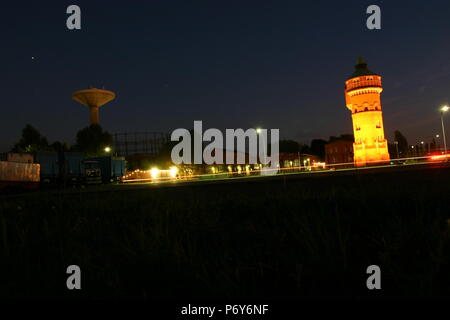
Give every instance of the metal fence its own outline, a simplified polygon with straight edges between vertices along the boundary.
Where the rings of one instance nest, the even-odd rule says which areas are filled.
[[[133,132],[129,133],[114,133],[114,153],[118,156],[126,156],[138,154],[157,155],[165,144],[170,141],[170,136],[168,133],[158,132]]]

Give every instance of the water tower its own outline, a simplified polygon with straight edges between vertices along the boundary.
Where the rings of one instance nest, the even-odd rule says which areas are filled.
[[[384,135],[384,128],[382,114],[382,107],[380,95],[383,90],[381,76],[369,70],[367,65],[362,58],[358,58],[354,73],[346,80],[345,89],[346,106],[352,113],[354,137],[354,161],[357,166],[362,166],[382,162],[389,161],[388,143]]]
[[[99,124],[99,108],[109,102],[113,100],[116,96],[114,92],[108,90],[93,88],[89,89],[77,91],[72,94],[72,98],[76,101],[80,103],[89,107],[90,113],[90,120],[91,124]]]

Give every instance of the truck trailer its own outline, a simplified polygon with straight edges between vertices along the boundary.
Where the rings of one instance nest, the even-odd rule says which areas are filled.
[[[40,178],[40,166],[39,164],[4,161],[0,161],[0,187],[11,187],[32,188],[36,188],[39,186]]]

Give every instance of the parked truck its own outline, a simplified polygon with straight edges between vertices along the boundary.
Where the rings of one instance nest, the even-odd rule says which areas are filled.
[[[89,161],[93,161],[97,162],[99,167],[101,171],[102,181],[104,183],[109,183],[117,181],[126,174],[126,170],[125,157],[104,156],[106,157],[99,157],[86,159]]]

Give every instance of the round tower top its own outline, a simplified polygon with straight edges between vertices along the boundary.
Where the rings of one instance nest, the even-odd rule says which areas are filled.
[[[116,96],[114,92],[105,89],[89,88],[91,89],[80,90],[73,93],[72,96],[73,99],[81,104],[91,107],[100,107],[109,102],[115,99]]]
[[[361,56],[359,58],[358,56],[357,62],[355,66],[355,70],[352,75],[347,79],[349,79],[362,76],[373,75],[379,75],[374,72],[368,69],[368,65],[367,64]]]

